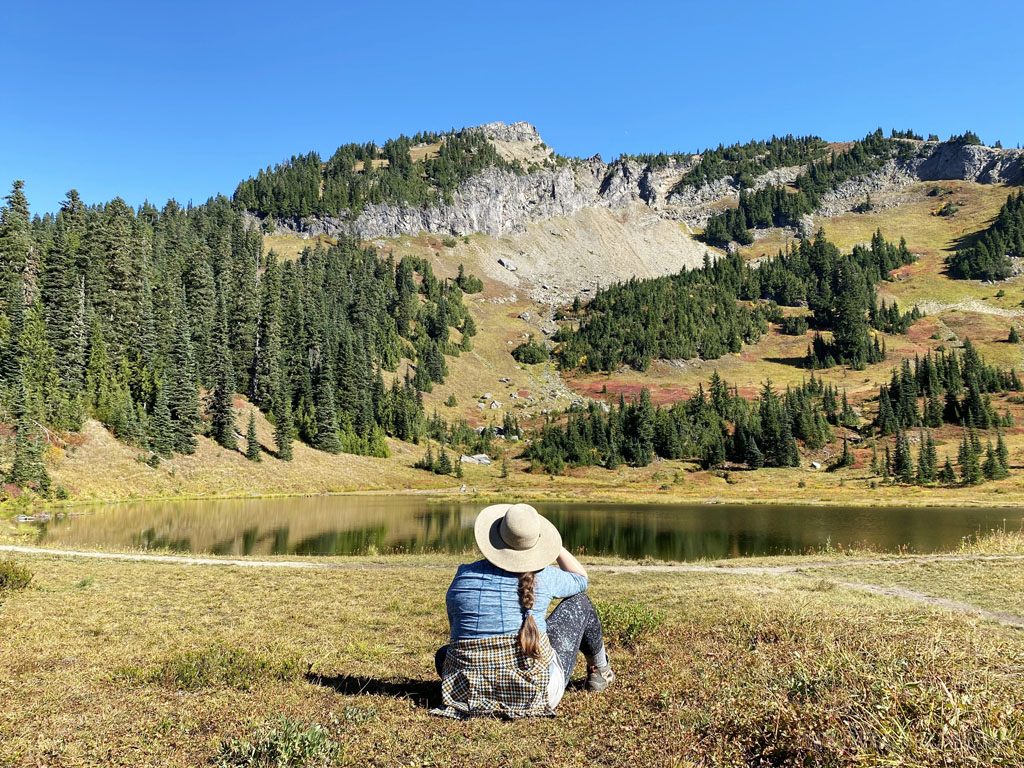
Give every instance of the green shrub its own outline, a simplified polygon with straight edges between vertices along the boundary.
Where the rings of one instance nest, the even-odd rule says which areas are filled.
[[[216,759],[216,765],[225,768],[248,767],[271,768],[312,767],[333,765],[339,754],[339,745],[331,739],[327,730],[315,722],[307,725],[282,715],[277,719],[260,726],[250,736],[223,741]]]
[[[454,393],[451,393],[444,403],[448,407],[457,407],[457,401],[456,397]]]
[[[643,605],[629,601],[618,601],[614,602],[599,601],[594,604],[602,624],[604,640],[608,644],[632,647],[636,645],[643,637],[656,631],[664,623],[665,615],[663,611],[655,611]]]
[[[197,690],[217,686],[224,686],[247,691],[262,681],[271,680],[287,681],[295,679],[301,674],[298,658],[288,656],[277,658],[244,649],[233,649],[217,643],[208,648],[197,651],[191,650],[176,654],[155,667],[145,668],[135,665],[123,666],[116,676],[133,684],[158,684],[182,690]]]
[[[536,343],[531,340],[516,347],[511,354],[516,361],[522,364],[535,364],[547,361],[549,356],[546,348]]]
[[[457,240],[453,237],[445,237],[443,240],[443,245],[448,248],[454,248],[457,244]]]
[[[0,593],[11,591],[23,590],[28,587],[33,577],[33,573],[25,566],[11,559],[0,561]]]

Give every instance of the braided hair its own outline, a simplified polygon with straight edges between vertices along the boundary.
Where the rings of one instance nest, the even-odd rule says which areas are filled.
[[[531,612],[534,605],[534,589],[536,572],[527,572],[520,574],[518,586],[518,598],[525,615],[518,634],[518,640],[523,653],[527,658],[538,659],[542,656],[539,643],[540,637],[539,630]]]

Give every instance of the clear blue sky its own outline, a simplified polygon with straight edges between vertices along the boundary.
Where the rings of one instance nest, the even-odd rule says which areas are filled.
[[[971,128],[987,142],[1013,146],[1024,140],[1024,101],[1020,100],[1024,14],[1016,2],[795,2],[784,0],[731,2],[426,2],[406,3],[181,1],[171,4],[110,2],[3,3],[0,9],[0,65],[5,75],[0,92],[0,189],[22,177],[34,212],[55,210],[67,189],[76,187],[88,203],[123,196],[129,203],[202,200],[218,192],[230,194],[239,180],[291,154],[313,150],[329,154],[338,144],[494,121],[529,120],[561,154],[610,158],[624,152],[689,150],[777,133],[816,134],[832,140],[858,138],[874,128],[908,127],[945,136]]]

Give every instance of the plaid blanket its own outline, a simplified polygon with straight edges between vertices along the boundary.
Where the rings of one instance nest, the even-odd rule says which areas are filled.
[[[528,658],[521,652],[516,635],[504,635],[486,638],[459,641],[449,646],[442,673],[442,694],[443,708],[432,710],[432,714],[459,719],[475,716],[493,716],[511,718],[555,715],[548,704],[548,688],[554,654],[545,633],[540,633],[541,658],[536,660]]]

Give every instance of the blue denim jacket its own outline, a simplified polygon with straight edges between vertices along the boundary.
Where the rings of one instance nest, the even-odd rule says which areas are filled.
[[[446,605],[451,631],[451,642],[518,633],[525,614],[518,603],[518,575],[498,568],[484,559],[476,562],[460,566],[447,592]],[[587,579],[577,574],[567,572],[549,565],[535,576],[535,602],[531,612],[540,632],[546,632],[546,613],[552,600],[569,597],[585,591],[588,585]]]

